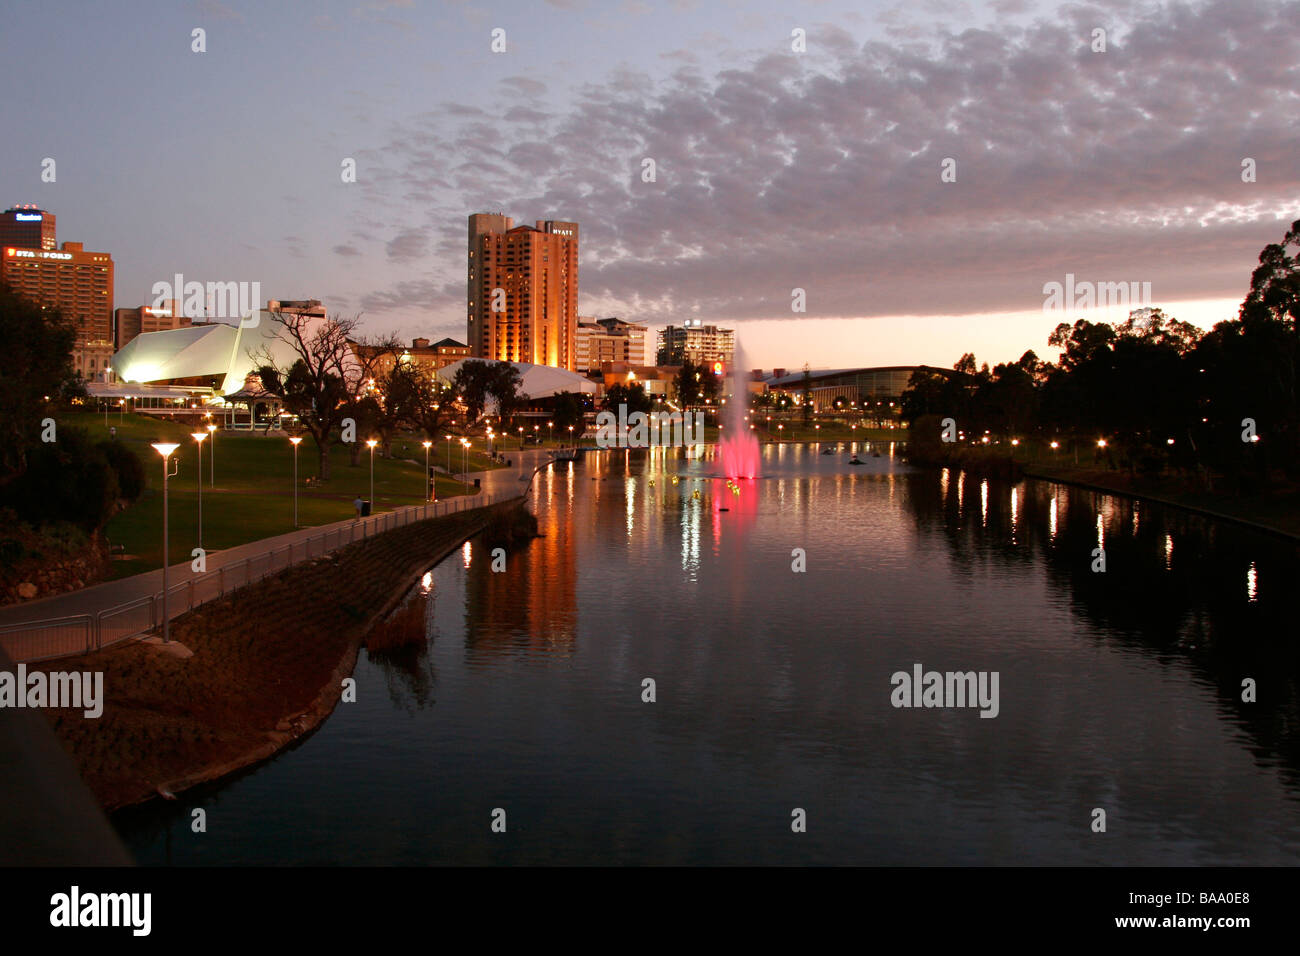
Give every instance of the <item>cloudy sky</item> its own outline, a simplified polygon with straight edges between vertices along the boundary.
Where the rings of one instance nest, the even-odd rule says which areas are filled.
[[[965,350],[995,363],[1033,348],[1046,358],[1050,328],[1084,313],[1044,313],[1045,282],[1150,282],[1153,303],[1204,328],[1235,313],[1259,250],[1300,215],[1300,3],[1239,1],[1143,3],[792,2],[788,0],[529,0],[492,4],[411,0],[96,4],[8,2],[0,56],[7,95],[0,99],[0,203],[35,203],[59,215],[59,237],[114,254],[117,306],[147,305],[157,280],[260,281],[264,298],[321,298],[336,313],[361,315],[366,331],[464,338],[465,215],[500,210],[520,221],[575,219],[582,227],[579,312],[663,324],[693,317],[738,328],[750,366],[951,363]],[[44,158],[56,159],[57,181],[41,182]],[[356,160],[357,183],[342,182],[342,162]],[[806,312],[792,313],[793,289],[805,289]],[[192,52],[194,28],[206,31],[206,52]],[[941,181],[944,160],[955,160],[955,182]],[[495,29],[504,30],[505,52],[492,52]],[[644,159],[655,161],[655,181],[643,182]],[[806,51],[792,50],[794,30],[806,34]],[[1254,160],[1255,182],[1243,182],[1244,160]]]

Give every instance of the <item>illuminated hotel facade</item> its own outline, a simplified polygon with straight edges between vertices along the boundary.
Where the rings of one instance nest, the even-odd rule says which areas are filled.
[[[538,220],[535,227],[513,225],[513,220],[505,215],[480,213],[468,216],[467,297],[467,341],[473,357],[538,364],[576,371],[578,326],[577,305],[579,224],[560,220]]]
[[[14,290],[46,307],[57,308],[71,321],[76,332],[73,354],[74,369],[87,381],[105,381],[114,349],[113,319],[114,266],[111,254],[85,251],[81,242],[66,242],[56,250],[55,216],[43,210],[24,206],[8,209],[0,218],[0,278]]]

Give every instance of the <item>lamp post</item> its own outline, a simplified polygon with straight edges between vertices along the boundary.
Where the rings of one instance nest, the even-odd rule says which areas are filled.
[[[462,438],[461,441],[463,452],[463,458],[462,479],[463,481],[467,480],[467,456],[470,443],[467,439]]]
[[[209,424],[205,427],[212,437],[213,443],[210,450],[210,487],[215,487],[215,433],[218,427],[214,424]]]
[[[447,472],[450,476],[451,452],[451,445],[450,443],[453,436],[450,434],[445,434],[447,453]]]
[[[373,439],[369,439],[366,443],[370,450],[370,495],[372,514],[377,510],[374,489],[374,450],[377,444],[377,440]]]
[[[570,443],[572,446],[573,440],[573,432],[574,426],[569,424],[568,429],[570,436]]]
[[[426,501],[432,500],[432,487],[433,487],[429,464],[429,456],[432,443],[426,440],[421,443],[425,451],[426,492]]]
[[[125,403],[125,399],[119,399],[118,403],[119,407],[119,425],[123,424],[124,407]]]
[[[195,432],[190,435],[196,442],[198,450],[197,485],[198,493],[198,548],[202,548],[202,452],[202,443],[208,436],[208,432]]]
[[[169,643],[168,586],[169,543],[168,512],[168,478],[169,456],[180,446],[176,443],[158,442],[151,445],[162,457],[163,461],[163,487],[164,495],[163,528],[163,598],[162,606],[163,638],[164,643]]]
[[[299,526],[298,507],[298,447],[302,440],[301,436],[296,436],[289,439],[293,447],[293,472],[294,502],[294,527],[296,530]]]
[[[553,421],[548,421],[548,443],[553,445]]]
[[[524,430],[522,426],[520,426],[517,428],[520,438],[520,450],[523,451],[523,432]]]

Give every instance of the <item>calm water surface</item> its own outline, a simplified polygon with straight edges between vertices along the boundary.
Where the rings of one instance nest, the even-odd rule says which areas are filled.
[[[711,475],[712,463],[671,451],[606,453],[539,473],[533,502],[544,536],[510,555],[506,573],[491,573],[489,553],[475,540],[416,583],[429,593],[428,646],[399,660],[358,660],[358,703],[341,705],[318,732],[263,767],[164,807],[118,817],[118,827],[142,863],[241,864],[617,863],[622,864],[1294,864],[1300,861],[1300,695],[1293,609],[1300,561],[1293,543],[1154,506],[1031,480],[1014,485],[906,468],[887,444],[861,467],[847,465],[848,447],[767,446],[763,477],[734,494]],[[983,720],[976,709],[894,709],[890,676],[920,663],[928,671],[998,671],[1000,715]],[[190,833],[190,809],[207,809],[208,833]],[[490,832],[493,809],[506,810],[507,833]],[[1245,678],[1257,681],[1258,703],[1240,701]],[[791,832],[793,809],[807,811],[807,832]],[[1106,833],[1092,833],[1093,808],[1106,810]],[[643,679],[656,681],[656,703],[642,702]],[[1105,547],[1106,573],[1091,571],[1096,547]],[[792,572],[793,549],[804,549],[806,572]]]

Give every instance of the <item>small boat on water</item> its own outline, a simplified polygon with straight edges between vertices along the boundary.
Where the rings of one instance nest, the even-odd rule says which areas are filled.
[[[856,454],[849,460],[848,464],[853,465],[861,465],[865,463],[860,460]]]

